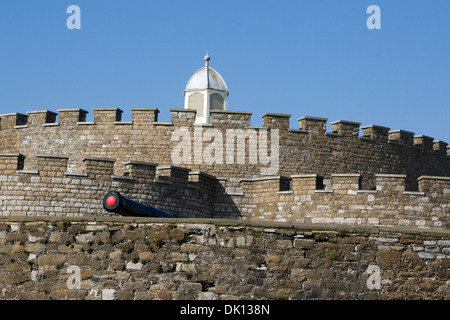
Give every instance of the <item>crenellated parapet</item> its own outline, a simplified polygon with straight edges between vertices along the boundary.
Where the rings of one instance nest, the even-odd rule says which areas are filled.
[[[75,135],[84,130],[99,127],[103,130],[103,134],[114,134],[118,127],[129,127],[131,134],[133,129],[138,129],[164,127],[193,127],[194,125],[196,111],[188,109],[170,109],[170,122],[158,122],[158,116],[160,112],[157,108],[131,108],[131,121],[122,121],[123,110],[119,108],[93,108],[94,117],[93,121],[86,121],[88,111],[78,108],[71,109],[58,109],[57,113],[49,110],[29,111],[28,114],[12,113],[0,115],[1,123],[1,133],[5,134],[12,129],[17,134],[22,131],[32,135],[32,130],[53,127],[58,127],[63,133],[67,127],[79,127],[80,132],[74,131]],[[429,151],[435,151],[442,154],[447,154],[447,143],[424,135],[416,135],[412,132],[404,130],[393,130],[389,128],[377,125],[369,125],[361,127],[361,123],[352,121],[342,120],[331,122],[332,132],[326,132],[327,118],[305,116],[298,119],[298,128],[290,128],[290,114],[267,113],[262,116],[262,127],[270,129],[277,129],[285,133],[323,134],[329,137],[337,136],[346,137],[359,137],[362,141],[375,140],[419,147]],[[213,110],[211,114],[211,124],[205,127],[232,128],[251,128],[251,112],[221,110],[223,111]]]
[[[418,179],[419,191],[406,191],[406,176],[394,174],[376,174],[376,187],[372,190],[365,190],[360,187],[361,176],[357,174],[332,174],[329,189],[323,184],[323,177],[315,174],[302,174],[289,177],[272,177],[263,179],[247,179],[241,181],[242,193],[240,202],[246,204],[241,207],[245,219],[268,221],[311,223],[334,223],[376,225],[403,226],[426,228],[450,228],[450,177],[422,176]],[[286,189],[286,182],[290,178],[290,187]]]
[[[47,216],[51,215],[68,216],[97,216],[110,215],[102,207],[102,199],[108,191],[118,191],[129,197],[183,217],[226,218],[286,222],[410,226],[424,228],[450,228],[450,177],[436,176],[422,176],[418,178],[418,190],[412,191],[407,188],[407,176],[403,174],[375,174],[375,187],[369,190],[362,188],[362,175],[354,173],[336,173],[327,178],[317,174],[300,174],[288,176],[267,176],[240,178],[235,188],[227,187],[226,178],[220,177],[178,166],[160,166],[155,163],[128,160],[120,165],[122,171],[118,175],[116,158],[83,157],[80,171],[70,171],[69,156],[38,154],[34,162],[20,153],[10,154],[0,154],[0,216]],[[28,168],[28,162],[35,167]]]
[[[12,113],[0,115],[1,123],[1,131],[17,129],[57,126],[61,128],[65,126],[107,125],[112,129],[119,125],[128,125],[132,127],[168,125],[179,126],[193,126],[195,118],[196,110],[186,109],[170,109],[170,116],[171,122],[158,122],[158,116],[160,112],[157,108],[131,108],[131,121],[122,121],[123,110],[119,108],[93,108],[94,120],[86,122],[88,111],[80,108],[60,109],[55,112],[47,110],[29,111],[25,114],[17,113]],[[416,135],[412,132],[404,130],[393,130],[389,128],[377,125],[369,125],[363,126],[358,122],[343,120],[331,121],[332,133],[342,136],[356,136],[362,138],[378,139],[397,142],[410,145],[422,145],[427,148],[445,149],[447,144],[443,142],[424,135]],[[328,118],[305,116],[298,119],[298,128],[290,128],[290,121],[291,115],[278,113],[267,113],[262,116],[262,126],[285,131],[294,130],[312,134],[325,134]],[[252,112],[221,110],[211,110],[211,126],[219,126],[232,128],[238,126],[242,128],[250,127]]]
[[[446,142],[404,130],[395,130],[377,125],[363,125],[359,122],[340,120],[331,122],[331,132],[327,132],[327,118],[306,116],[299,118],[297,128],[290,128],[290,114],[267,113],[262,116],[261,126],[252,125],[252,112],[234,111],[211,111],[209,124],[199,125],[195,123],[196,110],[184,109],[170,109],[170,122],[159,122],[159,109],[144,108],[131,108],[131,121],[122,121],[122,108],[93,108],[93,120],[87,121],[88,111],[80,108],[31,111],[27,114],[13,113],[0,115],[0,166],[5,168],[4,176],[22,172],[22,176],[37,172],[36,179],[74,177],[88,181],[92,180],[107,183],[158,185],[165,190],[172,188],[191,190],[212,196],[225,198],[213,204],[227,215],[239,216],[240,212],[236,203],[232,209],[230,194],[242,194],[243,190],[258,185],[269,190],[278,186],[269,186],[273,177],[289,177],[289,187],[283,179],[281,192],[300,192],[294,187],[301,183],[303,192],[311,187],[312,194],[316,194],[316,189],[325,194],[331,190],[337,196],[341,179],[351,178],[353,188],[345,191],[358,190],[380,191],[382,175],[402,175],[406,191],[418,190],[423,176],[450,177],[450,149]],[[220,177],[213,183],[223,189],[220,194],[205,187],[208,177]],[[173,151],[178,147],[186,158],[174,159]]]
[[[66,216],[96,216],[109,215],[102,207],[102,201],[105,194],[110,191],[118,191],[138,201],[146,202],[152,205],[174,213],[182,217],[211,217],[217,181],[215,177],[199,172],[193,172],[189,169],[171,166],[157,166],[157,164],[138,161],[128,161],[123,164],[124,171],[122,175],[115,175],[115,159],[90,157],[83,158],[80,172],[68,171],[68,164],[69,156],[37,154],[33,169],[27,168],[27,158],[21,154],[0,154],[0,216],[47,216],[51,215]]]

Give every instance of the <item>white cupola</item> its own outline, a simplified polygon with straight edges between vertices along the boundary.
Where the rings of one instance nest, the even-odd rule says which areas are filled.
[[[184,109],[193,109],[197,111],[197,114],[195,123],[202,124],[209,124],[209,116],[211,110],[227,110],[227,98],[229,94],[226,83],[218,72],[209,66],[210,56],[207,54],[204,59],[206,65],[194,73],[188,82],[184,91],[185,100]]]

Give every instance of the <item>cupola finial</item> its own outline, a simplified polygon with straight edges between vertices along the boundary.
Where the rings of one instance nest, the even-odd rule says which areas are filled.
[[[205,66],[208,67],[209,65],[210,56],[209,55],[207,50],[206,56],[204,58],[205,62],[206,60]]]

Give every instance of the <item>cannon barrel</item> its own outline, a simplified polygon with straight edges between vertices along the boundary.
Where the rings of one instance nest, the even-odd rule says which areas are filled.
[[[117,213],[123,216],[144,217],[158,217],[173,218],[177,218],[177,216],[173,214],[164,211],[153,207],[149,205],[140,203],[127,198],[123,196],[117,192],[110,192],[105,195],[103,202],[103,208],[109,212]]]

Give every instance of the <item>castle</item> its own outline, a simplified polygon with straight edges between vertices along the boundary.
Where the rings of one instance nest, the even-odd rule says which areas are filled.
[[[14,113],[1,116],[0,175],[2,179],[1,195],[2,215],[45,216],[65,216],[106,215],[100,203],[103,195],[113,188],[128,196],[184,217],[223,218],[293,222],[316,222],[449,228],[450,165],[448,144],[426,136],[374,125],[360,127],[360,123],[343,120],[332,122],[332,132],[326,132],[327,119],[307,116],[298,119],[299,128],[290,129],[290,115],[269,113],[264,115],[262,127],[251,127],[251,112],[227,111],[227,87],[221,76],[210,67],[207,55],[206,65],[193,75],[185,88],[185,109],[171,109],[171,122],[158,122],[158,108],[132,108],[132,122],[122,122],[120,108],[94,108],[94,122],[85,122],[87,111],[80,109],[61,109],[57,114],[51,111],[31,111],[27,115]],[[271,152],[271,135],[277,129],[277,162],[263,164],[255,147],[252,151],[251,140],[259,142],[260,149],[265,146],[268,156]],[[209,162],[201,158],[212,139],[204,137],[212,131],[228,149],[220,148],[221,158]],[[173,151],[180,142],[180,135],[190,138],[191,157],[184,162],[174,164]],[[272,167],[271,175],[260,174]],[[228,155],[231,148],[231,162]]]
[[[0,270],[0,276],[30,272],[40,275],[61,265],[92,266],[93,262],[69,263],[76,261],[82,247],[110,240],[117,234],[116,223],[143,228],[138,232],[126,231],[118,241],[148,241],[153,235],[157,241],[184,241],[189,233],[193,242],[181,244],[179,256],[170,263],[154,262],[155,254],[142,254],[149,249],[108,249],[108,267],[114,270],[114,251],[123,261],[125,271],[142,272],[144,267],[133,261],[153,261],[146,271],[194,273],[194,263],[187,263],[189,252],[202,253],[210,243],[234,250],[249,250],[261,236],[258,232],[267,223],[277,226],[266,230],[283,230],[274,241],[288,256],[294,248],[325,250],[335,249],[336,233],[345,230],[338,238],[347,237],[348,229],[360,227],[351,236],[358,243],[379,238],[384,246],[408,242],[409,232],[398,234],[398,230],[414,230],[419,238],[409,243],[410,247],[386,256],[382,248],[380,254],[386,263],[405,258],[399,252],[408,253],[408,259],[423,251],[422,257],[440,258],[442,271],[447,268],[450,219],[450,150],[447,143],[407,131],[341,120],[331,122],[332,132],[325,132],[328,119],[309,116],[298,118],[298,128],[291,128],[290,114],[264,113],[261,127],[250,126],[252,112],[230,111],[227,106],[228,88],[220,74],[209,66],[210,56],[205,56],[206,64],[191,77],[184,91],[185,105],[183,109],[170,109],[170,122],[159,122],[157,108],[132,108],[132,121],[122,121],[120,108],[94,108],[94,121],[86,122],[86,109],[43,110],[0,115],[0,215],[3,219],[0,236],[3,253],[14,255],[14,242],[28,243],[28,251],[35,255],[36,269],[21,271],[12,266]],[[176,228],[164,220],[148,224],[143,220],[120,220],[102,208],[102,197],[111,190],[120,192],[127,197],[175,214],[181,218],[193,219],[189,228],[185,224]],[[183,298],[208,297],[209,287],[214,287],[214,294],[230,297],[262,297],[263,291],[235,293],[227,283],[217,284],[212,276],[204,279],[200,274],[196,285],[192,284],[193,296],[181,285]],[[103,295],[126,298],[174,298],[166,287],[175,280],[166,278],[159,297],[156,288],[153,295],[147,296],[139,288],[127,289],[121,297],[115,290],[123,285],[104,289]],[[295,263],[287,266],[288,276],[301,284],[306,279],[319,282],[327,277]],[[271,266],[287,262],[281,258],[255,258],[257,269],[267,275]],[[305,288],[274,293],[270,298],[316,297],[317,291],[304,295]],[[7,291],[28,279],[27,274],[4,288],[3,298],[17,298],[18,291]],[[56,251],[66,240],[65,253],[46,255],[43,246],[36,245],[44,241],[60,244],[48,247]],[[438,296],[448,298],[448,271],[443,271],[446,275],[440,283]],[[63,289],[52,298],[78,298],[77,294]],[[80,225],[84,231],[74,239],[66,234]],[[417,242],[433,244],[435,251],[417,249]],[[82,297],[96,298],[101,289],[90,289]],[[356,299],[365,293],[359,286],[352,293]],[[321,236],[330,246],[317,248]],[[328,288],[329,297],[336,297],[336,290]],[[25,230],[39,228],[39,236]],[[36,295],[41,298],[49,298],[48,293]],[[419,230],[429,230],[429,238]],[[39,291],[33,287],[28,297]],[[401,228],[390,232],[385,227]],[[193,228],[197,218],[203,221]],[[294,224],[297,231],[287,231]],[[238,230],[234,239],[231,230]],[[369,292],[370,297],[382,297]],[[196,229],[194,237],[189,229]],[[30,229],[20,227],[20,222]]]

